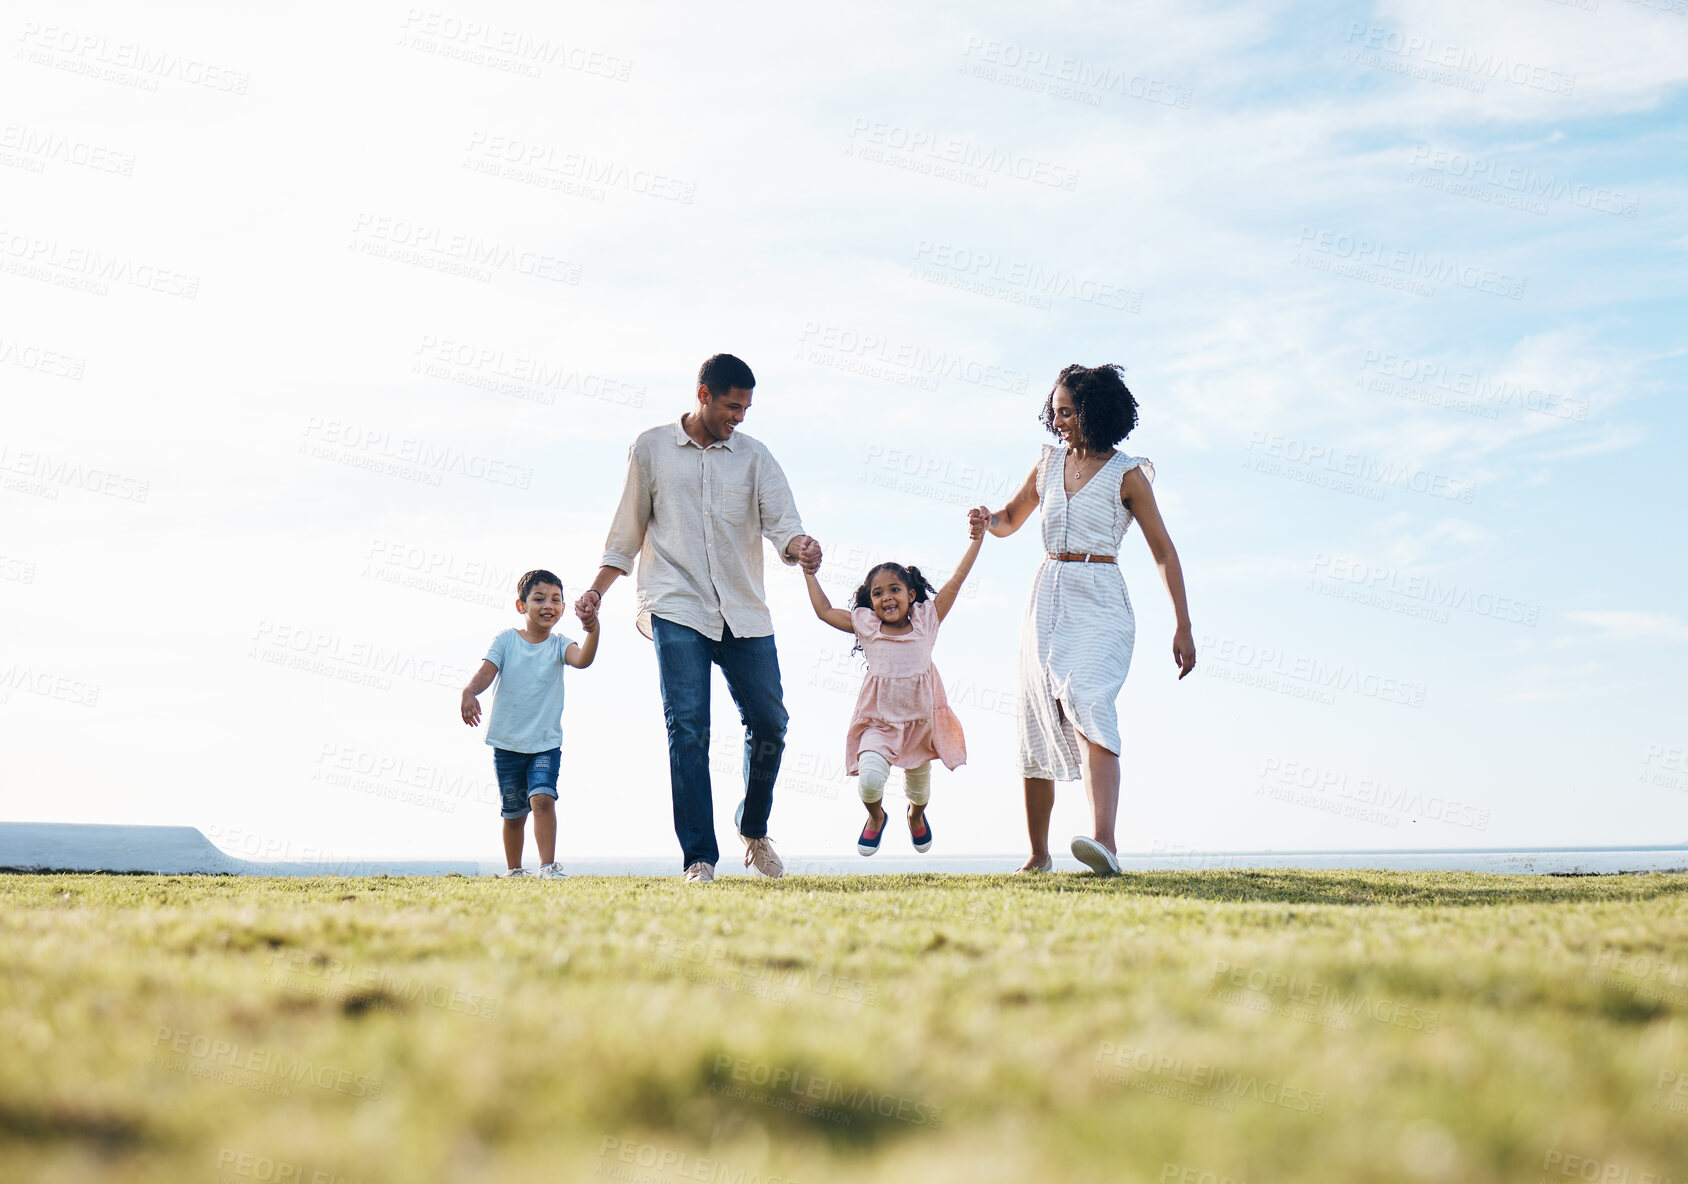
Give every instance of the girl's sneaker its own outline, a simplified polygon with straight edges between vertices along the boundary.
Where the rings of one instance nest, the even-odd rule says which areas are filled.
[[[554,862],[542,864],[538,870],[538,878],[545,879],[556,879],[565,878],[565,874],[559,863]]]
[[[933,841],[933,835],[929,820],[923,811],[921,822],[923,829],[921,833],[916,833],[911,826],[910,832],[914,847],[917,852],[923,853],[929,850]]]
[[[524,867],[509,868],[502,878],[529,878],[532,874]]]
[[[888,816],[883,816],[878,831],[870,837],[867,832],[872,823],[871,816],[864,826],[858,838],[858,853],[864,856],[871,856],[879,849],[882,838],[888,822]]]

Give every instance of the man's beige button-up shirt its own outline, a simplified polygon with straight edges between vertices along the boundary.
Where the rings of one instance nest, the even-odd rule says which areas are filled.
[[[678,421],[643,431],[630,447],[625,485],[606,542],[601,565],[631,573],[637,555],[637,623],[641,634],[652,637],[650,618],[654,614],[720,641],[725,624],[736,637],[768,636],[774,630],[765,600],[762,537],[771,541],[788,566],[796,561],[784,554],[791,541],[804,533],[784,472],[764,445],[736,429],[728,439],[700,448]]]

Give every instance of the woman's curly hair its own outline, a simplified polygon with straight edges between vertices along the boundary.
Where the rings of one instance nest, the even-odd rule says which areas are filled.
[[[1110,364],[1094,367],[1071,364],[1062,369],[1044,404],[1040,420],[1052,435],[1059,436],[1054,424],[1053,398],[1056,390],[1065,387],[1074,403],[1080,433],[1088,450],[1098,452],[1117,446],[1138,424],[1138,404],[1124,382],[1122,366]]]
[[[936,589],[917,567],[886,561],[871,568],[863,582],[856,591],[853,601],[854,608],[872,608],[871,597],[871,588],[874,576],[883,571],[889,571],[896,575],[911,592],[911,605],[925,602]],[[861,649],[859,637],[851,653]]]

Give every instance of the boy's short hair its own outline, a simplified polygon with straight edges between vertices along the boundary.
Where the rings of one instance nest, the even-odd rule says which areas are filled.
[[[553,573],[545,569],[535,569],[525,573],[518,579],[518,600],[525,602],[535,587],[541,584],[551,584],[557,586],[560,591],[563,587],[562,581]]]
[[[755,386],[755,378],[747,364],[734,355],[722,353],[710,357],[701,365],[698,377],[699,384],[707,388],[712,398],[723,395],[733,388],[753,390]]]

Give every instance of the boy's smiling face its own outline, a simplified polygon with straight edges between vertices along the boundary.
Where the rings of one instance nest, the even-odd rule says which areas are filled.
[[[548,634],[561,618],[564,608],[563,589],[557,585],[548,583],[538,583],[530,591],[526,600],[517,601],[517,610],[525,614],[527,627],[530,631],[543,635]]]

